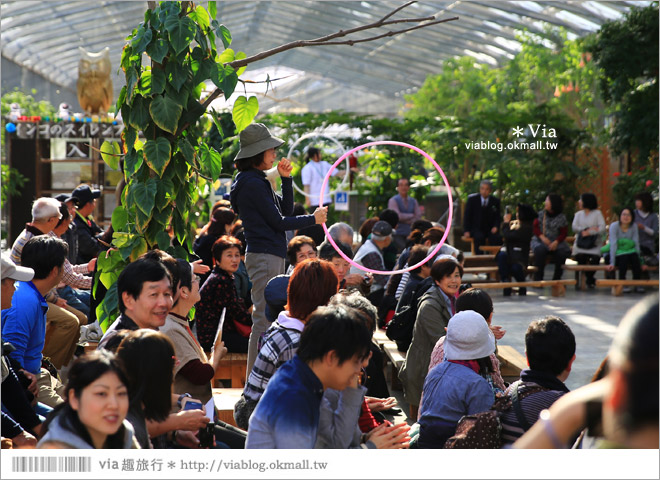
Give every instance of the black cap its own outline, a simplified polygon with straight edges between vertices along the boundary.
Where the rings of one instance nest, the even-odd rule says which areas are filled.
[[[388,236],[392,234],[392,226],[388,223],[384,221],[380,220],[374,224],[372,230],[372,234],[377,236],[384,237]]]
[[[76,206],[79,202],[79,200],[75,197],[69,194],[59,194],[54,197],[54,198],[62,203],[68,203],[66,202],[73,201]]]
[[[93,189],[88,185],[85,184],[78,187],[72,192],[71,196],[78,200],[78,205],[82,207],[93,200],[99,198],[101,194],[101,191],[97,189]]]

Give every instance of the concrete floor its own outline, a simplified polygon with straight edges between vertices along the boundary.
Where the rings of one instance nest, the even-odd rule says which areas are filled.
[[[576,338],[576,359],[566,385],[572,390],[588,383],[607,353],[614,337],[618,325],[628,310],[645,296],[634,292],[617,297],[612,296],[609,288],[600,288],[583,292],[576,291],[574,287],[568,287],[566,297],[551,297],[549,288],[541,289],[529,289],[526,297],[516,296],[504,297],[501,290],[488,290],[494,302],[493,325],[501,325],[506,331],[506,335],[497,343],[501,345],[510,345],[524,355],[524,336],[530,322],[548,315],[556,315],[568,323]],[[391,389],[391,394],[397,398],[403,414],[409,411],[401,391]],[[396,417],[395,422],[406,421],[410,424],[414,422],[404,414]],[[647,288],[647,295],[659,293]],[[466,275],[462,281],[473,281]]]

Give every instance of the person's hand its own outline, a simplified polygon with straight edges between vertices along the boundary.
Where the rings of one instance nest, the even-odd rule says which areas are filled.
[[[607,271],[613,271],[615,268],[615,266],[613,265],[608,265],[607,267]]]
[[[199,448],[199,440],[196,434],[190,431],[182,430],[176,430],[175,442],[180,446],[186,448],[190,448],[195,449]]]
[[[637,225],[639,230],[643,230],[645,229],[645,225],[643,223],[639,222],[637,222]]]
[[[506,331],[507,330],[502,329],[502,327],[497,325],[491,325],[490,328],[495,338],[495,339],[499,340],[500,339],[505,335]]]
[[[388,422],[380,425],[372,430],[367,436],[367,440],[373,442],[378,449],[397,449],[408,448],[410,440],[409,434],[410,426],[404,423],[396,425],[392,425]]]
[[[97,258],[95,257],[88,262],[87,267],[88,272],[90,272],[90,273],[94,271],[96,264]]]
[[[491,230],[492,235],[493,234],[496,234],[498,230],[498,228],[497,227],[493,227]]]
[[[558,245],[558,244],[557,240],[555,240],[548,245],[548,249],[551,251],[555,251]]]
[[[387,410],[397,405],[397,401],[395,397],[382,398],[370,397],[366,396],[365,399],[368,406],[372,412],[375,412]]]
[[[347,286],[355,286],[359,285],[362,281],[363,279],[363,275],[358,273],[352,273],[354,274],[349,274],[344,277]]]
[[[224,357],[227,354],[228,350],[226,346],[225,345],[224,341],[216,341],[215,348],[213,353],[214,359],[220,359]]]
[[[210,267],[202,263],[202,259],[192,262],[192,264],[193,270],[192,268],[193,273],[198,274],[206,274],[210,269]]]
[[[279,162],[277,166],[278,173],[279,173],[281,177],[290,177],[291,172],[293,167],[292,167],[291,163],[288,159],[284,158],[282,158]]]
[[[12,438],[13,447],[18,449],[21,448],[35,448],[37,443],[37,439],[27,431],[23,431],[18,435]]]
[[[189,410],[181,411],[176,414],[177,424],[177,430],[186,430],[195,432],[207,425],[211,418],[206,417],[203,410],[195,409],[197,410]]]
[[[505,223],[509,223],[511,221],[512,215],[511,213],[508,213],[503,216],[503,222]]]
[[[30,381],[30,383],[27,387],[27,390],[31,392],[34,396],[36,396],[38,391],[37,382],[37,377],[33,374],[25,370],[21,369],[22,370],[18,370]]]
[[[315,211],[314,210],[315,223],[317,224],[321,224],[326,222],[327,220],[328,207],[317,207]]]
[[[467,232],[464,232],[463,236],[466,238],[471,238],[470,232],[469,231],[465,231]]]
[[[373,274],[369,272],[366,273],[362,275],[362,283],[367,286],[370,286],[373,282]]]
[[[66,300],[62,299],[63,298],[59,298],[55,301],[55,305],[60,306],[58,307],[64,308],[68,305],[67,304]]]

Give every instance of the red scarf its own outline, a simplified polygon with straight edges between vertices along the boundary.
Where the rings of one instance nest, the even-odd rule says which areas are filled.
[[[475,373],[480,374],[480,368],[478,362],[475,360],[448,360],[449,362],[465,366],[472,369]]]

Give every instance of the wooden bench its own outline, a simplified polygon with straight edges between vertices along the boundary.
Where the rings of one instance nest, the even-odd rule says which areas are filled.
[[[374,333],[372,339],[375,344],[382,350],[383,350],[383,345],[393,342],[387,337],[385,330],[381,328],[377,328]]]
[[[657,279],[644,280],[622,279],[621,280],[615,279],[596,279],[596,287],[611,287],[611,292],[613,296],[618,296],[622,295],[624,286],[633,286],[631,287],[641,286],[645,287],[648,286],[658,288],[659,284],[659,280]]]
[[[486,252],[491,255],[497,255],[497,253],[504,247],[501,245],[492,245],[494,246],[488,245],[482,245],[480,248],[481,251]]]
[[[230,380],[232,388],[244,388],[246,380],[247,357],[247,353],[228,353],[225,357],[221,359],[212,381],[213,386],[217,386],[220,385],[220,380]],[[210,357],[210,353],[206,353],[207,357]]]
[[[391,381],[392,389],[398,390],[402,390],[402,386],[398,377],[398,373],[406,358],[406,353],[399,351],[395,342],[390,341],[382,346],[383,351],[391,364]]]
[[[242,388],[213,388],[212,392],[215,406],[218,412],[218,418],[223,421],[233,426],[237,426],[233,416],[233,412],[235,404],[239,400],[243,390]]]
[[[521,370],[528,368],[526,357],[517,351],[514,347],[506,345],[497,345],[496,355],[500,363],[500,371],[504,381],[508,383],[511,383],[519,379]]]
[[[555,297],[561,297],[565,296],[567,285],[575,285],[577,282],[573,279],[571,280],[553,280],[537,281],[515,282],[502,282],[480,283],[473,283],[471,287],[485,289],[494,289],[498,288],[500,289],[516,287],[551,287],[551,294]]]
[[[471,274],[475,275],[482,274],[487,274],[489,281],[499,281],[499,268],[495,266],[486,266],[482,267],[468,267],[464,268],[464,274]],[[528,266],[526,271],[528,274],[533,273],[537,271],[537,267],[531,265]]]
[[[566,271],[570,271],[577,272],[578,276],[577,281],[577,285],[580,290],[586,290],[586,272],[590,272],[607,271],[607,265],[581,265],[577,264],[573,265],[569,264],[565,264],[562,268]]]
[[[495,255],[471,255],[464,257],[464,267],[476,267],[493,266],[497,266],[495,260]]]

